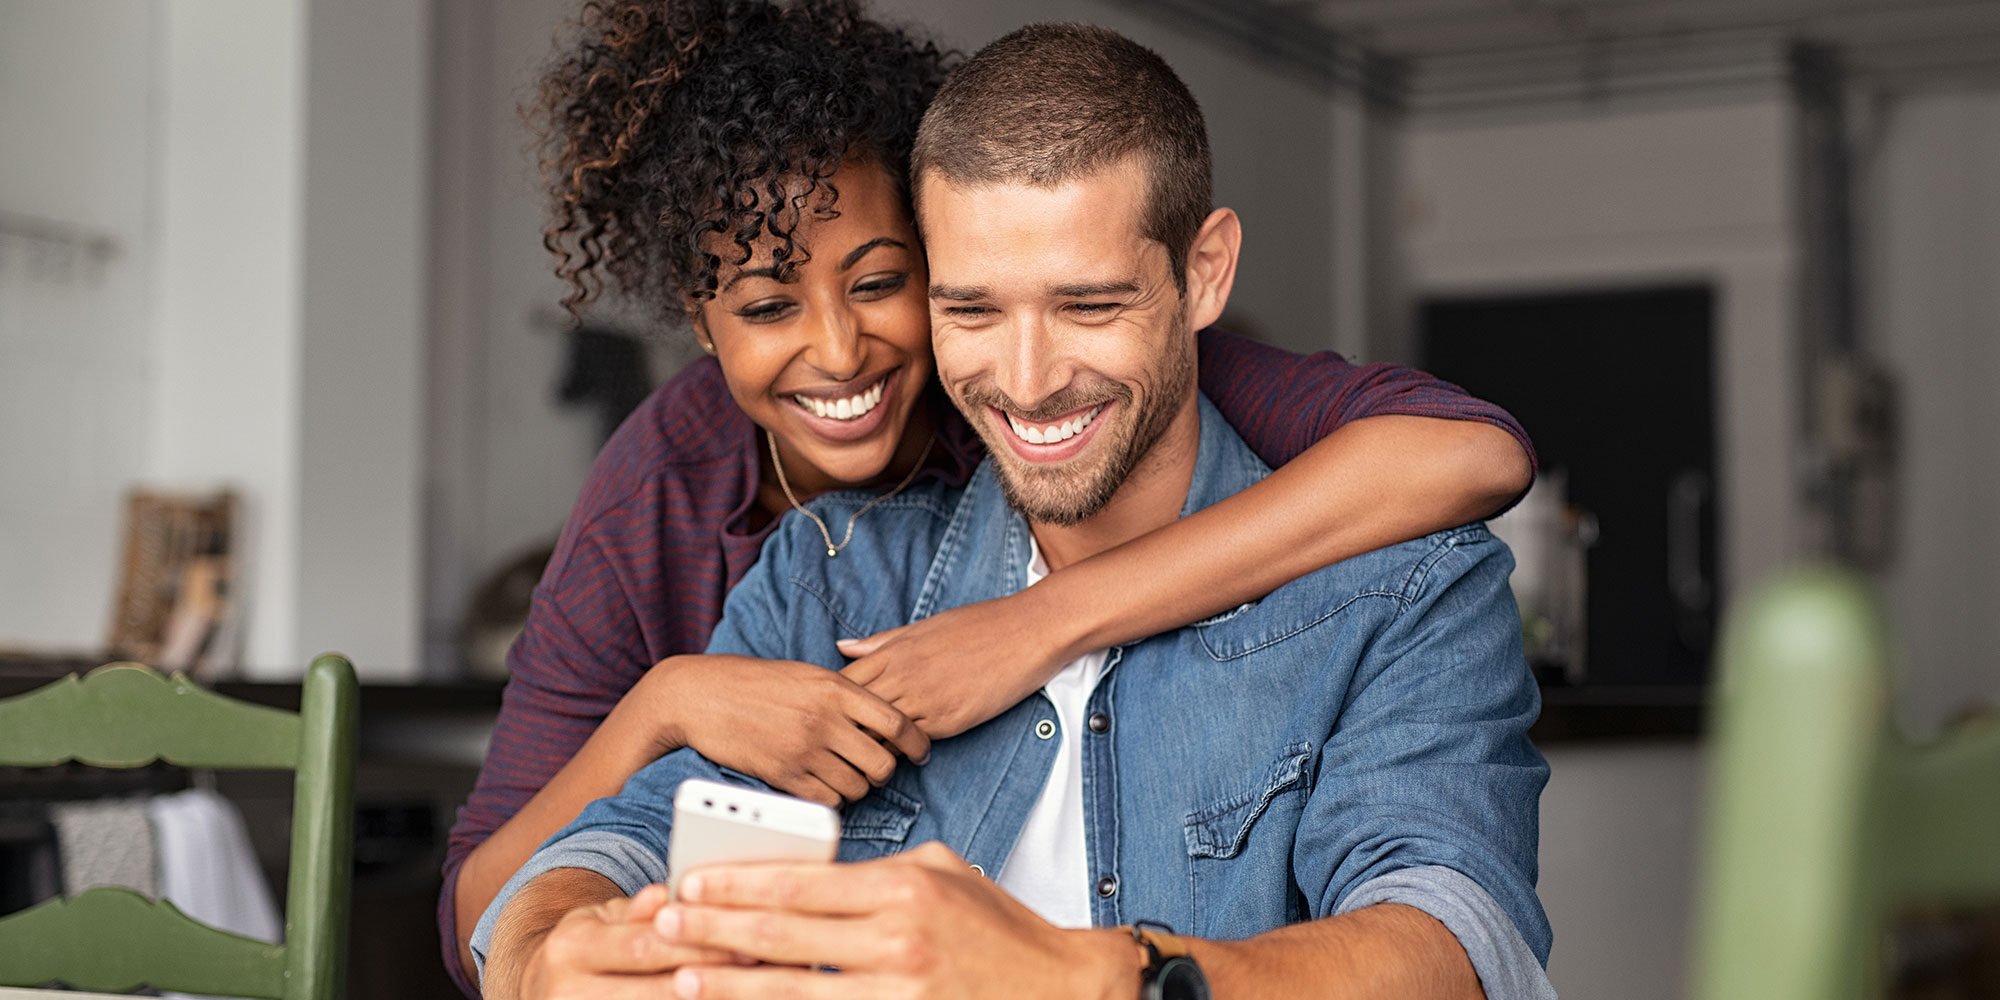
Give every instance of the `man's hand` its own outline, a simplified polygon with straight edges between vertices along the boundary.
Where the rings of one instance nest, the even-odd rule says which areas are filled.
[[[958,735],[1000,714],[1039,689],[1069,661],[1060,632],[1061,612],[1040,613],[1034,603],[1043,587],[1039,584],[1015,595],[950,609],[917,622],[861,639],[841,640],[839,650],[854,661],[840,673],[890,705],[936,740]]]
[[[891,858],[856,864],[718,866],[687,874],[682,883],[684,902],[660,910],[654,922],[663,941],[769,963],[754,968],[691,962],[674,976],[675,996],[705,1000],[781,997],[821,1000],[928,998],[947,1000],[1030,997],[1125,998],[1138,995],[1140,955],[1128,936],[1115,930],[1066,931],[1050,925],[969,867],[950,850],[935,842]],[[818,966],[838,967],[838,974],[815,971]]]
[[[691,964],[726,964],[737,960],[727,952],[670,942],[661,938],[651,923],[669,899],[666,888],[656,885],[647,887],[631,898],[620,897],[568,910],[549,931],[539,936],[496,935],[495,960],[489,967],[485,994],[492,1000],[606,1000],[668,996],[675,969]],[[526,956],[510,955],[500,962],[502,937],[511,938],[508,946],[526,949]]]

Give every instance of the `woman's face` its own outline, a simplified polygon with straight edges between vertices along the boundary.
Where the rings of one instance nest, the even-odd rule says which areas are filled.
[[[767,235],[743,265],[722,264],[716,296],[700,305],[696,334],[711,342],[735,402],[777,440],[791,484],[803,493],[874,481],[889,467],[932,374],[925,262],[907,204],[886,171],[870,163],[849,162],[831,178],[838,189],[835,218],[808,218],[795,231],[796,242],[811,257],[780,282],[772,275],[772,250],[779,242]]]

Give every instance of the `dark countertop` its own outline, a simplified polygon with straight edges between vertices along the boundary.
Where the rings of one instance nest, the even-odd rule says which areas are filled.
[[[1542,715],[1531,733],[1538,744],[1553,745],[1696,738],[1702,730],[1706,695],[1700,688],[1667,687],[1573,688],[1544,686]],[[467,680],[447,683],[403,684],[362,683],[360,708],[363,721],[449,717],[464,723],[492,717],[499,711],[503,684],[486,681]],[[34,659],[0,656],[0,698],[27,692],[67,672],[92,670],[98,662],[73,658]],[[258,704],[295,710],[299,702],[299,684],[227,680],[207,685],[218,693]]]

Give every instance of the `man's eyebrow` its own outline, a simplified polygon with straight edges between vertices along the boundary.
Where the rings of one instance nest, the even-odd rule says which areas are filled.
[[[765,267],[741,270],[735,273],[722,287],[721,291],[726,291],[742,280],[749,278],[758,277],[770,278],[779,281],[776,269],[772,267]]]
[[[877,237],[849,252],[840,262],[840,269],[844,271],[850,269],[867,254],[874,249],[883,246],[890,246],[907,250],[907,245],[900,241],[889,237]]]
[[[1080,298],[1135,293],[1140,290],[1140,284],[1135,280],[1128,279],[1119,281],[1069,284],[1056,286],[1052,291],[1057,297]]]
[[[992,290],[983,286],[962,286],[933,284],[929,290],[929,298],[965,302],[976,301],[990,297]]]

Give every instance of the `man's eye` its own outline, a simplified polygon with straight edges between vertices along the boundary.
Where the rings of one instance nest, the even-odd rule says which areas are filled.
[[[969,319],[981,318],[996,312],[991,307],[981,306],[949,306],[944,309],[945,314],[956,318]]]
[[[871,278],[855,286],[852,294],[865,299],[872,299],[885,297],[903,288],[907,282],[907,275],[896,274]]]
[[[1072,304],[1070,308],[1076,313],[1087,316],[1094,316],[1107,315],[1116,311],[1122,306],[1118,303],[1092,302],[1081,302]]]

